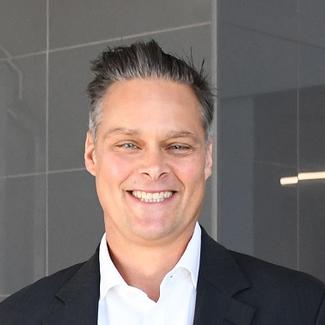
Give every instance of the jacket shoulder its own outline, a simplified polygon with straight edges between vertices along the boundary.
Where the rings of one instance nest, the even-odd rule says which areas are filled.
[[[35,324],[37,324],[37,320],[41,318],[44,313],[48,311],[49,307],[52,303],[56,293],[65,283],[71,279],[84,263],[80,263],[59,271],[49,276],[45,277],[30,285],[22,289],[10,296],[2,302],[0,304],[0,324],[22,324],[19,320],[20,315],[29,315],[28,319],[33,319]]]
[[[281,266],[247,255],[233,251],[229,251],[232,256],[240,268],[251,282],[260,284],[265,283],[265,285],[274,287],[293,286],[296,288],[310,288],[323,293],[325,292],[325,284],[314,277],[306,273]]]
[[[254,311],[254,319],[252,324],[321,325],[325,325],[325,284],[310,275],[273,264],[251,256],[229,250],[212,239],[203,229],[202,234],[202,242],[199,286],[201,278],[201,292],[207,288],[211,290],[215,289],[225,297],[231,297],[232,304],[236,302],[238,308],[238,303],[246,308]],[[237,316],[232,318],[240,319],[239,310]]]
[[[280,310],[284,308],[288,311],[295,309],[297,313],[303,318],[307,315],[318,315],[318,318],[323,320],[320,324],[325,320],[325,284],[311,275],[303,272],[290,269],[261,260],[257,258],[236,252],[229,251],[242,271],[251,283],[251,290],[246,291],[239,294],[240,297],[248,301],[253,305],[258,306],[271,306]],[[309,324],[307,319],[301,323]]]

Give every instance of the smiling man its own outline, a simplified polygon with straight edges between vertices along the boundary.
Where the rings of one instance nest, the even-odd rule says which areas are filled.
[[[143,290],[152,301],[158,302],[160,295],[160,286],[165,276],[176,265],[183,253],[193,233],[203,198],[205,182],[210,175],[212,166],[211,145],[206,138],[200,112],[200,104],[194,92],[188,85],[163,79],[151,78],[143,79],[139,78],[118,81],[113,84],[101,100],[101,116],[96,132],[88,132],[85,149],[85,160],[88,171],[95,176],[98,196],[104,212],[106,239],[110,252],[112,261],[128,285]],[[181,319],[179,311],[175,320]]]
[[[192,64],[163,52],[155,41],[105,50],[93,63],[94,80],[89,84],[88,91],[91,100],[89,129],[85,144],[85,164],[88,171],[95,177],[98,196],[104,215],[105,233],[94,256],[86,262],[76,265],[43,279],[13,295],[0,305],[0,324],[25,325],[43,324],[48,325],[94,324],[125,325],[206,325],[210,324],[257,325],[325,325],[325,286],[310,276],[267,263],[226,249],[211,239],[198,223],[207,178],[212,174],[212,147],[210,132],[213,114],[213,96],[202,71],[198,72]]]

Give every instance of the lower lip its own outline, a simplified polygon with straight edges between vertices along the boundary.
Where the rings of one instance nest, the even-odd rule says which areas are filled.
[[[158,205],[165,204],[171,201],[175,197],[176,193],[177,192],[173,192],[173,193],[170,197],[163,200],[164,201],[156,202],[149,202],[143,201],[132,195],[131,192],[128,191],[127,193],[129,197],[131,197],[135,202],[146,205]]]

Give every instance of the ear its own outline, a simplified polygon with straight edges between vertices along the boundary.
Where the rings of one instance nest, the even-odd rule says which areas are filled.
[[[206,180],[210,177],[212,173],[213,159],[213,147],[212,142],[210,139],[209,142],[208,141],[206,151],[205,166],[205,180]]]
[[[85,143],[85,147],[84,156],[85,166],[88,172],[94,176],[96,176],[96,164],[95,147],[95,143],[92,135],[90,131],[88,131],[86,137]]]

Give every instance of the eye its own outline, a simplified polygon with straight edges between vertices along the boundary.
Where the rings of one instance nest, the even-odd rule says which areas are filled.
[[[139,149],[139,147],[135,144],[131,142],[126,142],[118,144],[117,143],[116,147],[121,150],[124,150],[131,151]]]
[[[175,153],[186,153],[191,151],[192,147],[189,145],[185,144],[181,144],[175,143],[177,144],[172,144],[168,146],[168,150],[169,150]]]

